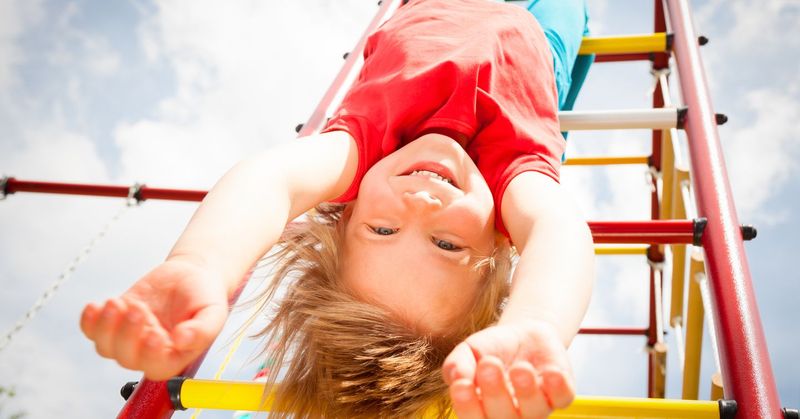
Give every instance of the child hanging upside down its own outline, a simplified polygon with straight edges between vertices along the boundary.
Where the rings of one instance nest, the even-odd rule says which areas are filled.
[[[587,22],[583,0],[539,0],[524,8],[482,0],[411,0],[367,40],[364,68],[323,133],[289,142],[238,163],[212,189],[167,258],[120,297],[84,308],[81,329],[96,345],[98,353],[158,381],[175,375],[210,346],[228,316],[228,298],[254,263],[277,244],[275,275],[260,300],[275,316],[261,334],[276,364],[266,381],[275,384],[281,365],[289,365],[278,387],[275,417],[378,417],[417,416],[435,406],[443,416],[451,407],[462,418],[545,418],[553,409],[567,407],[574,397],[574,380],[565,351],[577,331],[587,306],[594,274],[592,241],[586,224],[558,181],[565,141],[558,129],[557,109],[571,107],[586,70],[581,63],[572,70]],[[511,244],[520,258],[509,283]],[[316,206],[319,210],[300,223],[287,224]],[[274,297],[285,286],[285,296]]]

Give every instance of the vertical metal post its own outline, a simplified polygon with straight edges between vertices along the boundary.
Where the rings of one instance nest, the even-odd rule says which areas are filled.
[[[648,362],[648,397],[658,397],[655,384],[656,375],[655,371],[659,366],[655,346],[657,340],[655,324],[655,281],[660,281],[661,277],[653,267],[653,263],[663,263],[664,256],[662,246],[652,246],[648,251],[648,258],[651,263],[650,272],[650,297],[649,324],[650,330],[647,343],[649,351]],[[650,159],[650,167],[655,174],[661,172],[662,144],[661,130],[652,130],[652,151]],[[661,0],[654,0],[654,33],[666,32],[666,25]],[[651,218],[657,221],[660,217],[660,206],[658,194],[658,184],[656,176],[651,179],[653,186],[651,196]],[[661,90],[657,84],[653,98],[653,108],[662,108],[664,104]],[[666,54],[657,54],[652,67],[654,71],[667,66]]]
[[[719,140],[716,124],[687,0],[667,0],[669,19],[674,36],[673,48],[680,76],[681,91],[688,110],[685,128],[689,141],[695,195],[699,216],[709,219],[702,238],[711,290],[712,314],[719,339],[725,398],[736,400],[739,407],[738,418],[778,418],[783,417],[755,298],[751,278]]]

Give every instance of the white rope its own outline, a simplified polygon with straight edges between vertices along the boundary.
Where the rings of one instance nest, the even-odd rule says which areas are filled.
[[[20,320],[5,334],[0,342],[0,352],[8,346],[11,342],[13,337],[29,323],[52,297],[62,284],[68,280],[74,273],[78,265],[86,259],[96,245],[107,233],[112,225],[117,222],[120,218],[130,207],[130,203],[128,203],[111,218],[94,237],[67,266],[61,273],[57,279],[49,286],[41,296],[30,308]]]

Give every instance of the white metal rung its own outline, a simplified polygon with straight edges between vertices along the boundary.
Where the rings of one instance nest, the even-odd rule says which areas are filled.
[[[640,109],[630,109],[599,111],[563,111],[559,112],[560,127],[561,131],[588,130],[631,129],[668,129],[678,127],[679,109],[672,107],[670,108]]]

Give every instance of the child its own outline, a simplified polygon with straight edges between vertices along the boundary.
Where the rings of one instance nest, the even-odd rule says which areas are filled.
[[[538,0],[528,7],[543,25],[522,8],[480,0],[411,0],[368,39],[363,70],[323,133],[285,144],[239,163],[211,190],[166,260],[120,297],[85,307],[80,327],[95,344],[99,354],[156,380],[173,376],[207,348],[222,327],[228,312],[227,300],[249,268],[277,242],[276,273],[261,302],[271,302],[280,287],[287,288],[264,332],[277,366],[292,359],[278,389],[275,416],[318,417],[378,417],[419,415],[435,404],[446,414],[450,405],[463,418],[502,417],[541,418],[571,402],[575,390],[565,350],[576,333],[588,302],[593,274],[593,255],[589,230],[557,182],[564,142],[558,130],[557,109],[571,106],[570,75],[586,20],[582,0]],[[509,238],[519,255],[508,299]],[[325,201],[306,223],[286,224]],[[274,385],[280,368],[273,368],[266,382]]]

